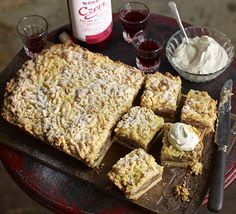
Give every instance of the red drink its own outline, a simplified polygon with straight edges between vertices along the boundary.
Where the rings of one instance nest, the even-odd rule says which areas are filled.
[[[145,14],[138,11],[131,11],[127,13],[124,17],[125,20],[129,22],[140,22],[146,18]]]
[[[162,50],[158,51],[161,47],[156,41],[150,40],[144,40],[138,47],[137,53],[137,57],[139,61],[139,63],[143,66],[141,67],[148,68],[153,67],[157,65],[159,66],[160,62],[160,57],[162,53]]]
[[[42,51],[45,45],[44,37],[40,37],[36,34],[33,34],[29,36],[26,39],[25,44],[29,52],[36,53],[38,53]]]

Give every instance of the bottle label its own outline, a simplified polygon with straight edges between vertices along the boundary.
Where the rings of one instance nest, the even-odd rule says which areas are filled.
[[[106,39],[110,34],[112,30],[112,19],[111,0],[69,0],[71,17],[73,32],[74,37],[80,40],[84,41],[89,44],[92,44],[100,42]]]

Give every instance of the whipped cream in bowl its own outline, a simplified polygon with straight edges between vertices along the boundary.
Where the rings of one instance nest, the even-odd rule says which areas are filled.
[[[229,38],[225,34],[213,29],[206,28],[200,27],[189,27],[185,29],[189,39],[187,43],[181,30],[172,35],[168,41],[166,47],[166,55],[170,63],[175,70],[184,78],[193,82],[204,82],[212,80],[224,72],[230,65],[233,60],[234,56],[234,48]]]
[[[178,67],[191,73],[198,74],[206,74],[213,73],[223,68],[227,65],[229,57],[228,56],[225,49],[214,39],[211,37],[205,35],[200,37],[197,36],[193,38],[189,38],[189,42],[186,42],[185,38],[183,39],[181,44],[175,49],[173,58],[175,63]]]
[[[200,141],[199,137],[192,127],[192,126],[179,122],[177,122],[172,125],[168,133],[168,141],[176,148],[181,151],[193,151],[196,146],[199,142]]]

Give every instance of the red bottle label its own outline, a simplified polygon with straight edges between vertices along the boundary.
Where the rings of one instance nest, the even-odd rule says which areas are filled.
[[[112,28],[112,19],[111,0],[89,0],[91,1],[83,0],[69,0],[70,13],[71,17],[73,33],[74,37],[89,44],[93,44],[98,43],[104,40],[111,34]]]

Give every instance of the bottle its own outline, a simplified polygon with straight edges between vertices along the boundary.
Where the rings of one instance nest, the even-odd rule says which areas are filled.
[[[101,42],[107,39],[110,35],[112,31],[112,15],[111,0],[67,0],[69,12],[72,28],[74,38],[84,42],[87,44],[96,44]]]

